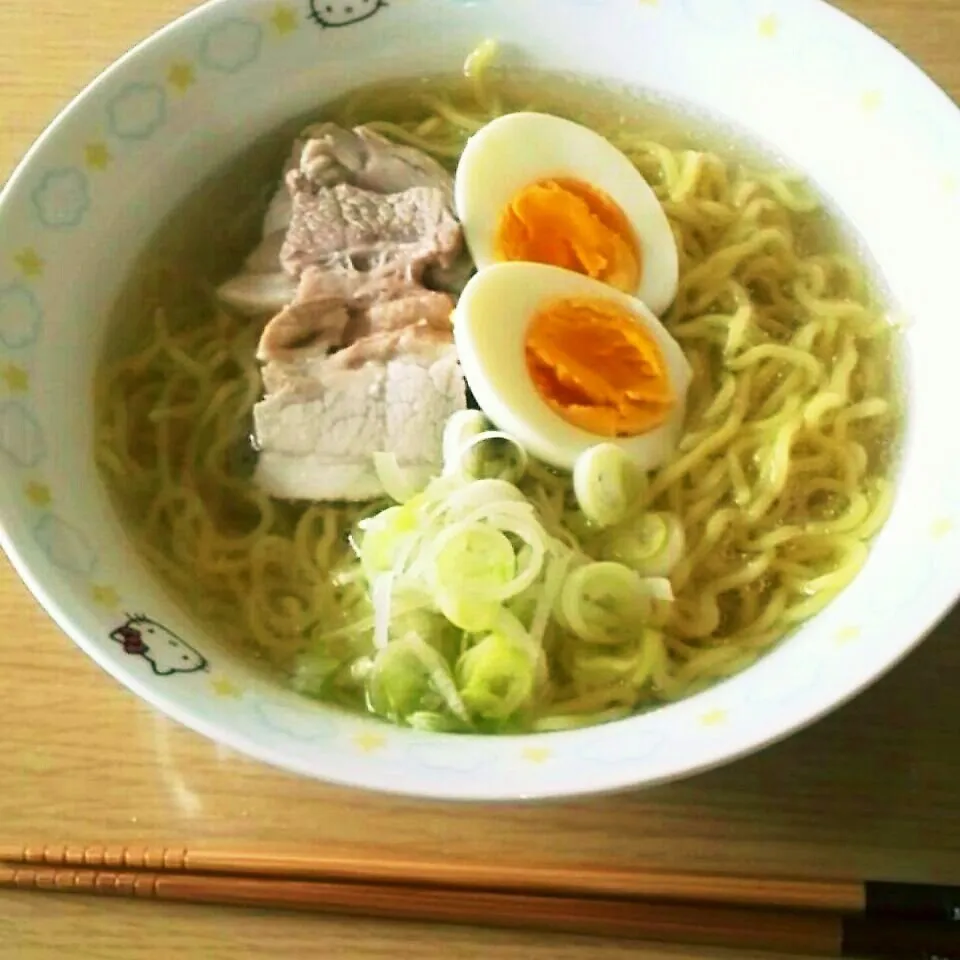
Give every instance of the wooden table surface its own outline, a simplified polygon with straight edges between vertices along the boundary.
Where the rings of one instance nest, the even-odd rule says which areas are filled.
[[[148,708],[83,656],[53,625],[5,563],[0,565],[0,839],[239,845],[351,844],[375,852],[387,845],[400,852],[498,860],[559,859],[623,865],[960,882],[960,612],[956,612],[907,662],[857,701],[782,745],[707,776],[635,795],[534,807],[463,807],[387,799],[332,788],[274,771],[209,743]],[[555,937],[250,912],[0,893],[0,957],[206,960],[286,957],[547,960],[583,958],[707,958],[710,952]],[[65,101],[131,44],[192,5],[189,0],[0,0],[0,179]],[[887,36],[955,96],[960,96],[960,4],[952,0],[844,0],[840,5]]]

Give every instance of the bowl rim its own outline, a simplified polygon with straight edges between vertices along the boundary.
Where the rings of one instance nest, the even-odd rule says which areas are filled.
[[[341,775],[336,768],[287,756],[224,724],[208,719],[183,701],[183,696],[151,682],[103,654],[103,648],[75,623],[58,596],[62,591],[47,586],[40,563],[31,562],[9,531],[9,518],[20,509],[8,502],[0,504],[0,543],[14,570],[48,615],[67,636],[110,676],[168,717],[208,739],[275,768],[337,786],[368,790],[388,795],[429,800],[494,803],[575,799],[649,788],[692,777],[729,764],[781,742],[841,708],[878,681],[916,649],[949,612],[960,595],[960,577],[953,586],[941,585],[937,595],[929,598],[923,618],[898,648],[884,659],[871,658],[854,685],[815,710],[783,718],[773,732],[758,736],[739,736],[734,746],[714,750],[709,757],[689,765],[679,760],[658,776],[637,779],[634,761],[625,761],[596,772],[573,787],[544,785],[537,789],[512,790],[505,781],[484,787],[474,778],[464,779],[467,789],[436,788],[425,778],[416,787],[406,780],[391,784],[389,777]],[[59,126],[78,107],[95,98],[103,86],[145,50],[187,26],[236,5],[236,0],[208,0],[146,35],[108,65],[62,106],[37,136],[0,189],[0,222],[7,202]],[[944,124],[957,124],[960,109],[947,92],[922,68],[887,39],[850,14],[823,0],[793,0],[792,9],[809,10],[843,21],[874,46],[901,72],[908,71],[921,82],[931,109]],[[500,742],[542,740],[543,733],[499,737]],[[606,725],[613,729],[637,719],[635,715]],[[473,735],[448,735],[460,740],[491,739]]]

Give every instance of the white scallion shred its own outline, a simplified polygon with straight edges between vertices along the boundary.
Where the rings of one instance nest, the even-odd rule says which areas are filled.
[[[445,473],[454,473],[458,471],[461,464],[462,452],[471,439],[490,430],[491,426],[486,417],[478,411],[472,410],[462,410],[450,417],[444,429],[442,441],[442,451]]]
[[[428,465],[419,465],[404,467],[399,464],[395,455],[391,453],[378,452],[373,454],[373,462],[376,473],[388,496],[399,503],[405,503],[423,491],[437,471]]]
[[[389,641],[389,632],[392,609],[392,597],[394,576],[391,572],[380,575],[372,582],[370,594],[374,609],[374,645],[378,650],[386,647]]]

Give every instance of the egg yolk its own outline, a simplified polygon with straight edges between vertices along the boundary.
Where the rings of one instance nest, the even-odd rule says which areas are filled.
[[[627,217],[614,200],[601,190],[575,179],[558,178],[535,181],[515,195],[501,216],[496,239],[495,254],[498,260],[535,262],[562,267],[604,282],[625,292],[633,293],[639,285],[642,268],[642,253]]]
[[[562,419],[597,436],[626,437],[644,433],[664,423],[675,401],[666,364],[658,344],[625,307],[603,299],[586,297],[561,299],[546,305],[533,316],[526,332],[525,348],[527,368],[540,396]]]

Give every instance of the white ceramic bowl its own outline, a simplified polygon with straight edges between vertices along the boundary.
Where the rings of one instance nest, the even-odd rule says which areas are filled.
[[[948,98],[892,47],[818,0],[316,0],[216,0],[161,31],[110,68],[61,114],[13,175],[0,200],[0,513],[3,546],[34,593],[76,643],[121,682],[168,714],[207,736],[268,762],[329,781],[420,796],[486,800],[571,795],[653,784],[730,760],[776,740],[819,717],[874,681],[912,648],[960,593],[960,435],[951,412],[960,408],[956,279],[960,232],[960,118]],[[220,638],[204,635],[167,599],[129,546],[102,489],[91,455],[93,371],[110,306],[134,258],[166,213],[192,188],[260,133],[356,85],[384,78],[457,70],[474,44],[491,35],[507,43],[507,55],[531,65],[620,80],[688,101],[755,134],[816,179],[863,234],[906,318],[909,424],[895,510],[859,579],[827,610],[753,668],[699,696],[640,717],[577,732],[492,739],[435,735],[395,729],[302,700],[247,670]],[[145,613],[154,624],[147,657],[117,641],[115,632],[131,613]]]

